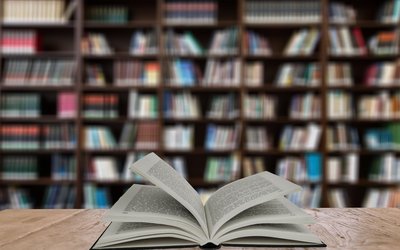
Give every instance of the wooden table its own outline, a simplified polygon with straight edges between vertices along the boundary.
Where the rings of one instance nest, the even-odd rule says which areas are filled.
[[[66,249],[70,250],[89,249],[107,226],[100,220],[106,210],[83,210],[5,210],[0,212],[0,249],[4,250],[43,249]],[[400,209],[393,208],[377,209],[358,208],[336,209],[325,208],[323,209],[305,210],[316,218],[317,223],[309,227],[328,245],[328,249],[400,249]]]

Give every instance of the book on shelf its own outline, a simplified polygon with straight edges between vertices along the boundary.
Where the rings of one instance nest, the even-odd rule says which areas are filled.
[[[32,118],[36,118],[40,117],[41,113],[41,99],[40,95],[36,94],[32,94],[22,93],[14,94],[8,93],[1,96],[1,117],[15,117]]]
[[[58,24],[63,24],[67,23],[73,14],[77,6],[76,1],[54,0],[45,1],[27,0],[23,1],[7,0],[3,0],[3,7],[2,22],[6,24],[51,24],[53,23]]]
[[[34,205],[33,200],[32,200],[28,190],[24,188],[14,187],[8,187],[5,189],[0,189],[0,197],[3,196],[4,202],[0,203],[0,207],[4,205],[4,209],[32,209]]]
[[[137,131],[137,138],[135,144],[135,148],[141,150],[155,150],[159,148],[160,134],[160,127],[158,123],[159,122],[154,122],[150,121],[146,122],[143,121],[138,124]]]
[[[283,63],[279,68],[277,72],[275,80],[275,84],[280,87],[301,86],[316,86],[320,85],[321,81],[321,69],[318,63],[310,63],[306,64],[302,63]]]
[[[103,68],[104,67],[100,64],[97,64],[89,63],[85,65],[86,81],[88,85],[95,86],[105,86],[107,81],[106,80],[105,74]],[[118,82],[118,75],[115,75],[116,82]]]
[[[391,86],[400,84],[400,61],[396,61],[394,62],[383,62],[375,63],[368,67],[365,73],[365,79],[364,81],[367,86]]]
[[[180,175],[187,180],[188,180],[189,177],[187,168],[186,161],[183,157],[177,156],[173,157],[169,157],[165,159],[166,162],[171,166],[172,166],[175,171]],[[131,161],[130,163],[134,162],[135,161]]]
[[[204,86],[240,86],[241,68],[241,60],[237,59],[221,60],[215,59],[211,59],[207,60],[203,81],[200,83]]]
[[[158,99],[156,94],[149,94],[139,93],[135,90],[131,90],[129,93],[128,106],[128,112],[127,116],[130,118],[154,118],[154,119],[158,117],[158,109],[159,111],[158,103]]]
[[[262,86],[264,82],[264,65],[262,61],[256,61],[252,62],[248,62],[245,64],[244,71],[244,81],[246,86]]]
[[[329,62],[327,69],[327,76],[326,81],[329,86],[351,86],[354,84],[353,77],[352,68],[350,64],[349,63],[345,63]]]
[[[164,11],[163,16],[165,24],[183,24],[187,25],[204,24],[212,24],[218,22],[218,1],[212,0],[203,0],[199,1],[187,0],[167,0],[164,5]]]
[[[237,96],[231,93],[229,94],[217,95],[213,95],[209,103],[209,108],[206,113],[206,117],[212,119],[233,119],[238,117],[239,115],[239,108],[236,101],[237,99],[238,101]]]
[[[297,182],[303,182],[307,181],[314,182],[318,182],[322,180],[322,159],[321,154],[317,153],[307,153],[302,157],[298,157],[290,156],[279,160],[277,164],[276,173],[277,175],[290,180]]]
[[[273,55],[273,51],[270,46],[268,39],[257,32],[256,32],[249,30],[245,31],[242,39],[242,44],[245,56],[246,55],[256,55],[269,56]]]
[[[208,52],[211,55],[234,55],[238,54],[239,42],[238,32],[239,32],[237,28],[227,28],[229,29],[220,30],[216,30],[213,35],[210,46]]]
[[[317,208],[321,207],[321,203],[322,189],[320,185],[315,185],[313,188],[309,185],[303,185],[301,191],[295,192],[291,194],[287,195],[287,199],[291,202],[297,206],[305,208]]]
[[[340,150],[344,151],[351,150],[356,150],[360,149],[360,141],[358,133],[356,128],[347,126],[343,123],[339,123],[328,127],[326,131],[326,146],[328,150]]]
[[[161,80],[160,77],[161,76],[159,63],[155,61],[148,61],[126,60],[119,60],[114,62],[114,84],[117,86],[157,86]]]
[[[400,160],[395,154],[391,153],[387,153],[374,158],[370,167],[368,174],[368,180],[380,182],[389,182],[389,183],[393,182],[400,183]]]
[[[395,31],[381,31],[376,34],[369,39],[368,44],[369,50],[371,54],[376,55],[395,55],[399,53],[398,47],[399,41],[399,34],[397,30],[393,30]]]
[[[133,33],[131,37],[129,49],[129,53],[133,55],[156,55],[158,51],[158,40],[156,32],[152,30],[145,32],[138,30]]]
[[[180,92],[176,93],[168,92],[164,92],[163,106],[164,118],[173,118],[177,119],[182,118],[191,118],[193,119],[200,118],[201,115],[200,104],[198,97],[189,92]]]
[[[186,31],[182,33],[178,33],[172,29],[168,29],[164,35],[164,49],[166,54],[173,55],[183,55],[181,56],[190,55],[204,55],[204,49],[200,42],[196,38],[192,32]]]
[[[279,145],[279,150],[304,150],[308,151],[317,149],[319,145],[321,134],[321,128],[318,124],[310,123],[305,126],[296,126],[288,125],[284,127],[280,138]]]
[[[321,97],[313,93],[305,93],[307,94],[303,94],[295,95],[292,97],[290,106],[289,113],[290,118],[297,119],[317,119],[320,117],[321,113]]]
[[[353,115],[353,102],[352,98],[353,98],[351,94],[345,91],[341,90],[330,90],[327,94],[327,117],[331,119],[349,119],[354,116]]]
[[[64,185],[51,185],[47,187],[44,193],[43,205],[41,206],[45,209],[70,209],[74,208],[75,204],[76,194],[76,188],[72,186]]]
[[[112,222],[91,249],[100,249],[106,247],[119,247],[122,243],[126,247],[151,247],[204,246],[233,245],[238,244],[252,246],[252,245],[281,246],[289,244],[293,246],[325,246],[315,235],[308,231],[305,225],[313,221],[312,217],[301,210],[288,201],[284,196],[302,188],[268,172],[264,172],[233,182],[218,190],[203,204],[198,193],[175,171],[166,163],[154,154],[149,154],[131,166],[131,170],[139,174],[156,186],[146,185],[133,185],[125,193],[112,207],[105,216],[105,220]],[[124,243],[116,242],[117,232],[125,231]],[[257,237],[257,241],[241,238],[245,235]],[[247,227],[241,229],[238,223],[242,223],[244,220]],[[165,234],[171,235],[167,240],[164,236]],[[148,238],[151,233],[156,238]],[[283,226],[278,223],[290,223]],[[240,220],[236,216],[240,213]],[[139,241],[131,235],[138,237]],[[274,213],[269,212],[274,208]],[[144,210],[149,215],[144,215]],[[163,225],[158,223],[163,220]]]
[[[194,139],[194,127],[189,125],[185,125],[179,124],[178,125],[170,126],[164,126],[163,141],[164,149],[169,150],[179,150],[188,151],[193,149]]]
[[[43,139],[42,147],[45,149],[72,149],[76,147],[77,143],[77,137],[76,128],[74,124],[59,124],[55,125],[42,125],[42,141]]]
[[[76,66],[74,60],[63,60],[59,59],[55,60],[43,59],[28,60],[22,59],[9,59],[4,61],[3,80],[5,86],[73,86],[76,75]]]
[[[82,37],[81,44],[81,51],[83,54],[90,55],[109,55],[113,53],[115,53],[114,52],[113,48],[111,48],[105,35],[100,33],[95,33],[91,32],[86,34]]]
[[[341,188],[335,188],[328,190],[327,197],[330,207],[341,208],[349,207],[350,203],[349,202],[349,195],[347,191],[345,189]]]
[[[321,5],[320,1],[313,0],[303,1],[286,0],[280,1],[267,1],[249,0],[245,1],[244,12],[244,19],[246,23],[265,24],[269,24],[300,23],[317,23],[321,21]]]
[[[30,156],[4,156],[2,160],[2,167],[1,172],[0,179],[5,180],[35,180],[39,178],[38,158]]]
[[[243,170],[243,176],[246,177],[256,174],[266,171],[267,168],[266,167],[265,162],[262,157],[243,157],[243,162],[242,166]]]
[[[363,201],[363,207],[373,208],[392,207],[398,208],[400,205],[400,190],[395,188],[388,189],[370,188],[367,192]]]
[[[204,182],[230,182],[238,179],[240,175],[241,168],[240,167],[240,162],[238,154],[233,154],[229,156],[209,157],[207,158],[205,171],[204,172]]]
[[[125,122],[122,129],[119,139],[118,144],[119,147],[123,149],[126,149],[134,147],[135,141],[136,143],[137,133],[137,124],[129,122]]]
[[[378,93],[371,95],[363,95],[359,97],[358,102],[358,117],[366,119],[391,119],[400,117],[400,92],[395,92],[391,94],[387,91],[382,91]]]
[[[41,45],[39,37],[36,30],[4,30],[0,41],[1,51],[4,54],[33,54],[37,53],[40,49],[40,45]]]
[[[77,162],[75,157],[74,156],[70,156],[57,154],[53,154],[51,157],[51,178],[54,180],[75,180],[77,171],[76,172],[77,167],[76,164]]]
[[[339,156],[332,156],[328,157],[327,162],[327,181],[330,183],[346,182],[351,183],[356,183],[359,179],[359,174],[360,170],[359,163],[359,156],[355,153],[346,153],[345,155]]]
[[[4,123],[1,127],[1,148],[7,150],[34,150],[40,148],[40,125],[33,125],[11,124],[4,125]]]
[[[84,8],[88,8],[85,12],[85,20],[90,22],[94,22],[108,24],[124,24],[128,22],[129,15],[129,11],[128,7],[121,5],[111,4],[113,5],[109,4],[105,5],[104,4],[100,5],[90,5]]]
[[[383,23],[392,23],[394,24],[399,22],[400,18],[400,1],[398,0],[386,0],[382,5],[378,11],[377,14],[377,20]]]
[[[276,117],[277,104],[277,98],[271,95],[263,94],[245,94],[243,102],[243,113],[246,118],[255,119],[271,119]]]
[[[357,11],[355,7],[349,4],[342,2],[330,2],[329,7],[329,21],[330,23],[339,24],[343,23],[344,24],[353,23],[356,21],[357,17]]]
[[[329,51],[331,55],[338,56],[357,56],[366,55],[368,52],[364,38],[362,32],[360,28],[352,28],[351,30],[347,27],[329,27],[329,40],[330,44]]]
[[[365,145],[367,149],[376,150],[396,150],[400,148],[400,125],[397,123],[389,123],[379,128],[369,128],[365,130],[364,134],[364,138]]]
[[[100,208],[99,209],[109,208],[111,204],[111,196],[110,189],[107,187],[100,187],[93,184],[87,183],[85,183],[83,189],[84,203],[84,207],[88,209]]]
[[[86,175],[88,180],[105,181],[114,181],[119,180],[119,175],[118,164],[115,158],[106,156],[95,156],[97,157],[92,157],[89,161]]]
[[[101,119],[112,118],[116,118],[120,115],[118,113],[119,100],[119,96],[116,94],[84,94],[83,97],[83,116],[86,118],[94,118]]]
[[[246,126],[245,137],[246,141],[245,142],[246,148],[247,150],[256,151],[262,151],[267,150],[271,148],[273,144],[273,139],[271,135],[270,135],[265,127],[261,126],[248,126],[247,128]]]
[[[116,141],[112,132],[109,127],[103,126],[97,126],[91,125],[93,126],[86,126],[84,130],[84,139],[85,137],[84,144],[86,149],[113,149],[117,147],[117,145]]]
[[[165,66],[165,72],[166,84],[173,86],[194,86],[202,81],[202,74],[199,67],[196,63],[191,60],[181,59],[176,59],[172,61],[166,61]]]
[[[57,98],[57,117],[60,118],[75,118],[77,115],[77,102],[76,93],[74,92],[59,92]]]
[[[206,150],[216,150],[214,151],[223,150],[234,150],[238,148],[240,142],[241,126],[238,124],[234,125],[222,125],[208,124],[206,130],[205,142],[204,144]]]
[[[312,55],[316,49],[318,45],[318,43],[320,39],[320,31],[315,28],[310,28],[312,29],[301,29],[297,31],[294,32],[285,47],[283,53],[283,55],[288,56],[305,56]]]

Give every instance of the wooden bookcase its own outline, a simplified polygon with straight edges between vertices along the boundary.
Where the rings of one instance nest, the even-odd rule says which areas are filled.
[[[72,119],[58,119],[56,115],[44,115],[40,119],[0,118],[0,127],[4,124],[62,124],[66,122],[77,125],[78,145],[74,150],[38,150],[26,152],[0,150],[0,159],[7,155],[33,155],[38,156],[41,168],[50,168],[49,156],[55,152],[73,155],[77,158],[77,178],[72,181],[58,181],[47,178],[29,181],[10,181],[0,180],[0,188],[17,185],[30,188],[36,197],[35,206],[39,206],[46,186],[54,184],[71,184],[77,186],[76,207],[83,207],[83,186],[87,181],[102,186],[110,187],[113,202],[134,182],[118,181],[106,182],[85,180],[85,169],[91,156],[100,155],[115,156],[121,160],[125,159],[127,153],[136,151],[132,149],[98,150],[86,150],[83,145],[83,130],[86,125],[103,124],[120,133],[124,122],[136,120],[124,116],[127,112],[127,92],[132,89],[142,92],[157,94],[159,102],[159,115],[156,120],[160,127],[160,148],[154,152],[163,157],[179,155],[185,157],[189,175],[189,181],[195,188],[205,188],[216,187],[223,183],[208,183],[202,180],[207,156],[229,155],[231,151],[212,152],[204,149],[205,132],[207,124],[232,124],[239,123],[242,127],[242,139],[239,148],[234,152],[239,155],[241,160],[246,156],[260,156],[264,158],[268,171],[275,172],[277,159],[292,155],[303,155],[306,151],[283,151],[276,149],[284,124],[304,125],[311,121],[322,126],[321,142],[317,150],[322,156],[324,165],[328,156],[344,154],[339,151],[329,151],[325,144],[325,135],[328,125],[340,122],[351,125],[362,131],[366,128],[388,121],[358,119],[334,120],[328,119],[326,112],[328,90],[343,89],[352,93],[354,98],[364,93],[375,93],[379,90],[387,89],[392,92],[399,87],[367,87],[363,85],[362,78],[367,66],[374,62],[398,60],[400,56],[330,56],[328,52],[329,42],[328,30],[330,26],[328,12],[329,0],[320,0],[322,21],[316,24],[287,23],[283,24],[248,24],[244,22],[244,5],[246,0],[219,0],[218,22],[210,25],[168,25],[163,21],[164,0],[106,0],[102,1],[90,0],[77,0],[78,5],[71,21],[64,25],[46,24],[0,24],[0,37],[5,29],[32,29],[37,30],[49,46],[49,52],[42,52],[32,55],[5,55],[0,53],[0,66],[2,75],[4,61],[10,58],[32,59],[39,58],[69,58],[75,61],[77,68],[76,83],[71,87],[11,87],[0,84],[0,95],[7,93],[39,93],[50,105],[42,105],[42,112],[46,113],[56,99],[56,94],[61,91],[74,91],[77,96],[79,111],[77,117]],[[106,76],[112,71],[112,62],[119,59],[153,60],[159,62],[162,73],[165,60],[176,58],[165,53],[162,33],[170,28],[180,31],[189,30],[207,48],[215,30],[230,27],[238,27],[240,40],[245,30],[255,30],[266,36],[274,53],[272,56],[251,56],[244,53],[241,41],[238,55],[232,56],[215,56],[219,58],[237,58],[243,63],[253,61],[262,61],[265,66],[265,83],[260,87],[249,87],[244,84],[243,73],[240,87],[176,87],[166,86],[162,80],[157,87],[117,87],[110,83],[103,87],[88,86],[85,81],[85,66],[89,61],[105,65]],[[210,97],[215,94],[233,93],[237,96],[240,109],[239,118],[234,120],[192,119],[168,119],[163,116],[163,95],[165,91],[178,92],[184,90],[199,96],[203,112]],[[326,207],[330,205],[327,199],[327,192],[332,188],[339,187],[347,189],[351,200],[350,206],[360,206],[366,189],[372,187],[394,187],[399,184],[367,181],[368,161],[372,157],[389,151],[374,151],[363,149],[357,151],[360,157],[360,181],[351,184],[345,183],[329,184],[326,179],[326,171],[324,166],[322,181],[318,183],[299,183],[306,185],[322,185],[322,197],[321,206]],[[279,66],[286,62],[317,62],[321,65],[322,74],[320,87],[277,87],[273,82]],[[87,93],[117,93],[120,98],[120,117],[116,119],[98,120],[84,118],[82,114],[82,96]],[[248,93],[266,93],[278,97],[278,107],[277,118],[268,120],[245,119],[242,108],[243,97]],[[280,54],[294,30],[312,27],[318,28],[321,32],[321,38],[315,53],[310,56],[285,56]],[[163,148],[162,135],[163,127],[170,124],[189,124],[195,126],[195,136],[194,149],[190,151],[171,151]],[[88,5],[109,4],[121,4],[129,7],[131,21],[125,24],[106,24],[85,21],[85,11]],[[310,92],[318,93],[322,99],[321,119],[299,120],[289,118],[289,104],[293,95]],[[358,22],[346,26],[362,28],[365,39],[381,29],[399,28],[399,24],[382,24],[374,19],[377,8],[382,3],[377,1],[349,1],[341,0],[352,4],[357,8]],[[129,41],[133,32],[139,29],[145,30],[154,29],[158,35],[159,53],[153,56],[136,56],[128,54]],[[250,151],[245,148],[243,141],[245,128],[252,125],[265,126],[274,137],[274,148],[267,151]],[[116,53],[111,55],[101,56],[83,55],[80,50],[80,42],[84,34],[89,31],[104,33]],[[329,87],[326,82],[327,64],[332,61],[348,62],[353,66],[354,86],[348,87]],[[203,68],[210,56],[182,56],[196,62]],[[0,14],[2,11],[2,0],[0,0]],[[388,122],[399,122],[398,118]]]

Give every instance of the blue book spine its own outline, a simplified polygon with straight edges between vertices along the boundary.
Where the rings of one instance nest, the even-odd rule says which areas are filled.
[[[321,155],[318,153],[309,153],[305,155],[306,161],[306,162],[308,178],[311,181],[320,181],[321,179],[322,172],[321,163]]]

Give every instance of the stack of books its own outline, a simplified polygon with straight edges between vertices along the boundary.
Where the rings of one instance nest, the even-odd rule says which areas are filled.
[[[108,55],[113,53],[113,49],[109,46],[107,39],[104,34],[98,33],[88,33],[82,38],[81,45],[81,51],[83,54],[94,55]]]
[[[318,44],[320,36],[320,31],[314,28],[310,28],[312,29],[302,29],[293,33],[283,52],[284,55],[289,56],[303,56],[312,55],[314,52]]]
[[[359,98],[358,103],[358,117],[366,119],[391,119],[400,117],[400,92],[396,92],[391,97],[388,91],[383,91],[378,94],[374,95],[364,95]]]
[[[163,107],[164,113],[164,117],[169,118],[199,118],[201,114],[199,101],[197,97],[188,92],[177,93],[165,92],[164,94]]]
[[[129,48],[129,53],[133,55],[153,55],[157,54],[158,50],[158,38],[155,31],[147,31],[146,33],[142,31],[137,31],[132,34],[132,35]]]
[[[322,180],[322,156],[318,153],[308,153],[303,157],[292,157],[294,156],[284,158],[279,160],[277,164],[277,169],[276,171],[277,175],[284,177],[286,179],[292,180],[295,182],[303,182],[308,181],[313,182],[317,182]]]
[[[350,127],[349,127],[341,123],[335,125],[327,128],[326,137],[326,145],[329,150],[341,150],[345,151],[350,150],[356,150],[360,148],[360,142],[358,133],[356,128]]]
[[[73,156],[62,155],[58,154],[55,154],[51,156],[51,178],[54,180],[75,180],[76,176],[76,158]]]
[[[2,167],[0,177],[3,180],[34,180],[39,178],[38,160],[36,157],[28,156],[19,156],[17,157],[13,156],[5,156],[2,160]]]
[[[204,174],[204,180],[207,182],[230,182],[235,180],[239,178],[240,174],[240,164],[238,155],[234,154],[228,157],[210,157],[207,159],[206,168]]]
[[[344,91],[340,90],[332,90],[328,92],[327,101],[327,114],[328,118],[333,119],[348,119],[352,117],[353,117],[353,106],[352,95]]]
[[[195,0],[167,0],[165,3],[164,21],[168,24],[211,24],[217,22],[218,16],[218,1],[212,0],[203,0],[199,1]]]
[[[40,44],[39,43],[39,38],[37,32],[34,30],[4,30],[0,42],[0,51],[5,54],[35,54],[39,49]]]
[[[371,54],[376,55],[391,55],[396,54],[398,53],[399,35],[396,29],[393,31],[381,31],[374,36],[370,38],[368,43]]]
[[[102,86],[106,85],[106,79],[104,71],[102,65],[98,64],[95,64],[89,63],[85,65],[86,79],[88,85],[97,86]],[[114,78],[116,79],[116,82],[119,82],[117,74]]]
[[[245,2],[245,11],[244,16],[245,22],[250,23],[315,23],[320,22],[321,18],[321,6],[320,1],[312,0],[302,1],[300,2],[292,0],[274,1],[267,1],[249,0]]]
[[[233,150],[237,149],[239,145],[241,128],[237,125],[235,126],[219,125],[209,124],[207,126],[205,140],[205,149],[210,150]]]
[[[35,118],[39,118],[41,111],[41,102],[39,94],[3,94],[1,97],[1,117],[14,117]]]
[[[368,51],[367,52],[366,44],[361,31],[360,28],[354,28],[350,31],[348,27],[332,27],[329,29],[330,47],[330,55],[340,56],[344,55],[349,56],[362,55],[366,55]]]
[[[318,86],[321,81],[321,70],[318,64],[314,63],[307,64],[297,63],[283,63],[279,68],[277,72],[275,80],[275,84],[282,87],[299,86]]]
[[[77,137],[76,128],[74,124],[55,124],[51,125],[43,125],[42,131],[43,145],[43,149],[74,149],[77,144]]]
[[[28,60],[12,59],[5,61],[3,75],[3,81],[5,85],[20,86],[25,86],[29,85],[34,86],[42,85],[59,86],[69,86],[73,84],[76,76],[76,71],[75,62],[72,60]]]
[[[308,94],[297,95],[293,96],[291,102],[289,113],[290,118],[297,119],[316,119],[320,117],[321,113],[321,101],[320,97],[313,93],[306,93]]]
[[[260,55],[265,56],[269,56],[273,54],[273,52],[270,46],[270,44],[267,38],[263,36],[258,33],[251,31],[245,31],[243,41],[244,54],[247,55],[254,55],[258,56]]]
[[[260,173],[266,171],[266,169],[263,158],[261,157],[244,157],[243,160],[243,176],[245,177],[250,176],[254,174]]]
[[[128,106],[128,112],[127,116],[130,118],[157,118],[158,116],[158,100],[156,95],[154,94],[145,94],[139,93],[135,90],[131,90],[129,93]]]
[[[327,73],[327,78],[326,78],[328,86],[351,86],[354,84],[352,70],[351,65],[348,63],[337,63],[331,62],[328,64]]]
[[[1,128],[1,148],[8,150],[31,150],[40,148],[40,129],[39,125],[33,125],[11,124],[4,125],[3,124]]]
[[[88,6],[86,13],[85,20],[92,22],[106,23],[115,24],[123,24],[128,22],[129,13],[129,9],[125,6],[115,5],[102,5],[100,6]]]
[[[182,34],[176,33],[174,30],[170,29],[165,32],[164,38],[164,48],[166,53],[172,55],[200,55],[204,54],[204,49],[200,43],[190,31],[185,32]]]
[[[42,207],[45,209],[71,209],[75,207],[76,192],[76,188],[72,186],[64,185],[53,185],[46,187],[46,188],[44,196],[43,205]]]
[[[254,119],[268,119],[275,118],[277,105],[277,99],[274,97],[270,95],[262,94],[246,94],[244,98],[243,105],[244,116],[247,118]]]
[[[400,83],[400,61],[395,61],[397,62],[384,62],[376,63],[368,67],[366,71],[365,78],[365,84],[368,86],[386,86],[399,85]]]
[[[164,143],[164,148],[168,150],[191,150],[193,149],[194,139],[194,126],[175,125],[174,126],[170,126],[164,127],[164,135],[163,139]]]
[[[228,28],[230,29],[219,30],[215,31],[211,41],[211,44],[208,52],[209,52],[210,55],[236,55],[238,52],[239,44],[238,29],[236,28]]]
[[[102,119],[107,118],[117,118],[118,114],[119,98],[117,94],[85,94],[83,97],[83,116],[86,118],[98,118]]]
[[[256,127],[252,126],[254,127],[247,127],[246,130],[246,148],[247,150],[256,151],[262,151],[267,150],[272,147],[272,138],[268,133],[265,127]]]
[[[225,61],[211,59],[207,61],[204,76],[202,83],[203,86],[239,86],[240,82],[241,73],[241,61],[238,59],[231,59]]]
[[[256,62],[247,62],[245,66],[244,73],[244,80],[246,85],[249,86],[261,86],[264,82],[264,66],[263,62],[259,61],[254,61]]]
[[[117,144],[116,142],[113,134],[109,128],[104,126],[88,126],[84,128],[85,148],[88,149],[112,149],[116,148]]]
[[[354,153],[348,153],[341,156],[332,156],[328,157],[327,162],[327,181],[330,183],[347,182],[352,183],[356,183],[359,179],[359,156]]]
[[[236,101],[238,97],[231,93],[231,94],[220,95],[216,95],[212,96],[212,98],[210,102],[209,109],[207,110],[206,117],[212,119],[233,119],[238,117],[239,115],[239,111],[238,106]]]
[[[289,125],[285,126],[281,135],[279,145],[279,149],[284,150],[304,150],[308,151],[312,150],[316,150],[319,145],[321,133],[321,126],[314,124],[309,124],[306,126],[297,126],[297,127]]]
[[[199,67],[194,62],[190,60],[181,59],[177,59],[173,61],[167,61],[165,67],[165,73],[166,83],[173,86],[193,86],[202,81],[202,76]]]
[[[158,86],[160,79],[160,66],[158,62],[146,61],[147,62],[130,60],[128,61],[116,61],[114,64],[114,84],[118,86]]]

